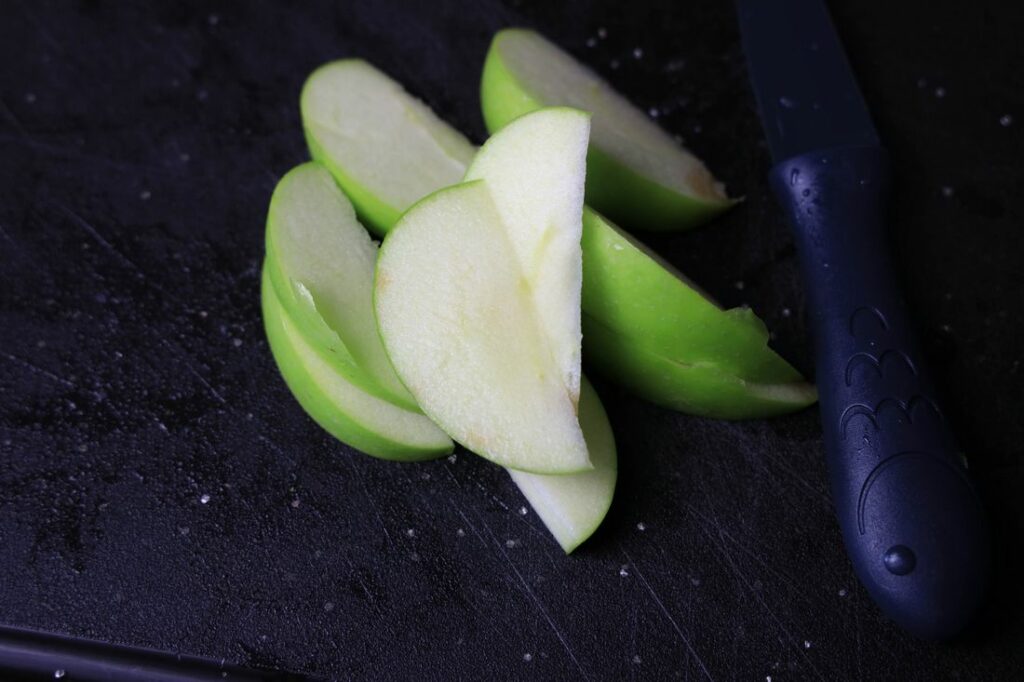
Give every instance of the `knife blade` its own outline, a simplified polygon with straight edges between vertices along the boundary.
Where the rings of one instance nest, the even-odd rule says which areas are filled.
[[[982,601],[990,559],[988,532],[979,498],[966,471],[966,462],[940,407],[895,276],[886,238],[885,205],[890,183],[888,161],[823,0],[737,0],[740,29],[750,77],[773,161],[769,182],[795,234],[808,301],[809,321],[815,340],[815,366],[830,487],[846,550],[860,581],[885,614],[914,635],[941,640],[955,635],[969,623]]]

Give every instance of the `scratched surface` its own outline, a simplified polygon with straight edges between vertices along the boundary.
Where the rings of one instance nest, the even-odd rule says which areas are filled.
[[[1020,345],[1024,299],[1020,158],[1024,155],[1024,85],[1020,12],[984,0],[946,10],[929,3],[846,3],[836,10],[851,58],[895,162],[893,233],[897,261],[951,420],[966,444],[996,535],[998,561],[990,605],[968,637],[943,647],[916,642],[882,619],[856,581],[843,554],[827,491],[816,412],[736,424],[693,418],[652,407],[598,381],[618,439],[621,475],[616,501],[599,534],[570,558],[564,557],[502,471],[461,451],[452,461],[406,466],[373,460],[332,441],[305,417],[275,372],[260,326],[258,292],[264,213],[275,179],[305,157],[297,108],[298,91],[308,71],[332,57],[362,55],[399,79],[477,141],[483,139],[476,80],[491,32],[510,23],[537,26],[597,68],[692,147],[746,202],[706,230],[647,240],[726,304],[750,303],[773,329],[778,349],[811,371],[793,243],[767,192],[768,159],[749,92],[729,3],[493,2],[444,3],[429,12],[410,2],[308,3],[290,10],[278,5],[79,2],[58,4],[23,0],[0,9],[0,618],[1,622],[332,677],[450,679],[1007,679],[1024,668],[1023,563],[1011,553],[1024,533]]]

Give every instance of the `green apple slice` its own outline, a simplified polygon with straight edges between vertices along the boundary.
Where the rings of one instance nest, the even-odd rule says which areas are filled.
[[[375,300],[380,335],[397,372],[425,413],[453,438],[472,451],[503,466],[543,474],[573,473],[592,469],[573,402],[552,355],[533,300],[530,284],[524,275],[499,212],[485,183],[478,181],[443,189],[416,204],[406,212],[384,241],[377,265]]]
[[[430,108],[410,95],[397,83],[364,61],[355,58],[325,64],[308,77],[301,94],[300,107],[305,134],[313,158],[327,166],[355,205],[362,219],[381,234],[396,221],[402,212],[418,200],[438,189],[459,182],[466,166],[474,156],[476,149],[465,137],[438,118]]]
[[[293,169],[280,180],[272,196],[267,222],[266,243],[270,276],[278,292],[278,297],[312,343],[345,378],[363,389],[410,409],[416,410],[415,401],[398,379],[386,355],[377,333],[373,310],[373,276],[378,247],[357,220],[351,204],[339,189],[328,171],[317,163],[306,163]]]
[[[802,381],[798,373],[767,346],[768,337],[763,324],[750,309],[722,310],[698,287],[597,213],[584,210],[582,243],[583,263],[582,302],[585,358],[606,376],[652,402],[686,412],[724,418],[759,417],[799,410],[816,401],[814,389]],[[430,155],[415,157],[387,153],[381,148],[382,157],[390,162],[386,172],[363,188],[364,194],[350,195],[361,216],[382,215],[371,210],[377,199],[361,205],[366,196],[382,196],[391,181],[408,182],[403,178],[410,168],[435,179],[424,195],[444,187],[448,160],[439,163]],[[389,138],[402,139],[421,134],[404,128],[422,126],[421,119],[407,118],[396,122],[388,132]],[[328,166],[343,185],[347,176],[359,174],[357,168],[348,165],[353,159],[337,156]],[[376,88],[419,104],[385,75],[375,70]],[[394,223],[388,214],[373,229],[386,233]],[[430,134],[447,125],[432,115],[429,119]],[[674,368],[687,367],[687,371],[664,371],[663,362]],[[651,349],[644,340],[649,336],[658,340]],[[674,312],[663,317],[660,310],[662,306]],[[364,122],[368,130],[376,130],[375,123]],[[761,395],[775,396],[766,404]],[[692,366],[706,368],[697,373]],[[459,134],[449,127],[450,135]]]
[[[651,230],[678,230],[691,228],[724,211],[734,203],[700,161],[590,69],[534,31],[523,29],[504,29],[495,35],[485,61],[481,86],[481,101],[486,126],[493,133],[521,115],[542,107],[565,105],[593,113],[586,195],[588,204],[629,227]]]
[[[336,438],[368,454],[385,459],[416,461],[431,459],[449,454],[453,449],[453,442],[423,414],[397,406],[370,393],[347,380],[311,346],[279,300],[268,270],[265,266],[262,281],[262,304],[265,329],[272,353],[286,383],[306,412],[323,428]]]
[[[748,307],[725,310],[680,273],[596,212],[585,208],[583,220],[583,319],[584,347],[588,361],[650,401],[685,412],[732,419],[776,415],[808,406],[816,401],[816,391],[798,372],[768,346],[768,330]]]
[[[584,376],[582,380],[579,404],[579,419],[594,470],[566,476],[537,475],[509,469],[510,475],[539,517],[566,553],[570,553],[593,533],[606,515],[613,497],[617,476],[617,463],[615,441],[607,416],[596,392]]]
[[[493,198],[530,289],[541,327],[546,332],[556,365],[560,368],[566,388],[575,403],[579,396],[581,356],[580,306],[582,281],[581,248],[583,192],[589,131],[589,115],[570,108],[550,108],[521,118],[489,139],[480,150],[466,173],[466,181],[485,180]]]

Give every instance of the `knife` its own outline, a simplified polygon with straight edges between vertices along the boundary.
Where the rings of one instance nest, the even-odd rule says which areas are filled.
[[[916,637],[945,640],[962,630],[976,612],[983,597],[990,556],[988,532],[980,502],[967,474],[965,459],[938,404],[895,277],[886,242],[884,210],[890,183],[889,164],[823,0],[737,0],[740,28],[750,76],[773,161],[769,182],[795,233],[815,341],[816,371],[830,488],[846,549],[859,579],[885,614]]]

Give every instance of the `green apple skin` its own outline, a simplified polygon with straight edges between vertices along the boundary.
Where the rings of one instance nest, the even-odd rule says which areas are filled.
[[[727,210],[738,201],[731,199],[716,200],[687,196],[664,186],[623,164],[592,141],[588,155],[586,198],[588,204],[615,220],[632,228],[650,231],[680,231],[696,227]],[[483,117],[487,128],[492,134],[516,118],[542,107],[571,103],[567,102],[543,102],[510,70],[502,56],[500,46],[502,40],[523,29],[506,29],[496,34],[486,57],[480,89]]]
[[[690,414],[728,420],[764,418],[790,413],[813,404],[818,397],[814,386],[801,381],[786,383],[764,384],[748,381],[719,370],[712,365],[687,364],[672,360],[649,349],[639,342],[626,340],[619,334],[611,331],[585,314],[583,320],[584,339],[583,344],[587,366],[609,377],[638,396],[663,407]]]
[[[615,439],[606,413],[598,395],[586,378],[582,376],[579,406],[579,419],[594,470],[583,473],[559,476],[531,474],[508,469],[510,476],[530,503],[535,512],[555,538],[567,555],[593,534],[605,517],[612,501],[617,480],[617,459]]]
[[[583,347],[585,360],[599,371],[648,401],[683,412],[726,419],[738,419],[773,416],[802,409],[816,402],[816,392],[795,369],[768,347],[768,333],[763,323],[747,308],[724,310],[682,276],[589,207],[583,217]]]
[[[453,442],[422,414],[411,412],[363,391],[340,375],[320,358],[320,354],[310,348],[278,299],[268,271],[264,268],[261,292],[264,326],[271,352],[288,387],[310,417],[335,438],[365,453],[382,459],[402,461],[421,461],[434,459],[450,454],[454,448]],[[376,416],[357,418],[345,413],[352,402],[370,406]],[[338,404],[323,387],[340,384],[342,390],[348,397],[349,406]],[[405,430],[406,439],[396,435],[398,430]],[[404,426],[400,429],[393,426],[399,421]]]

